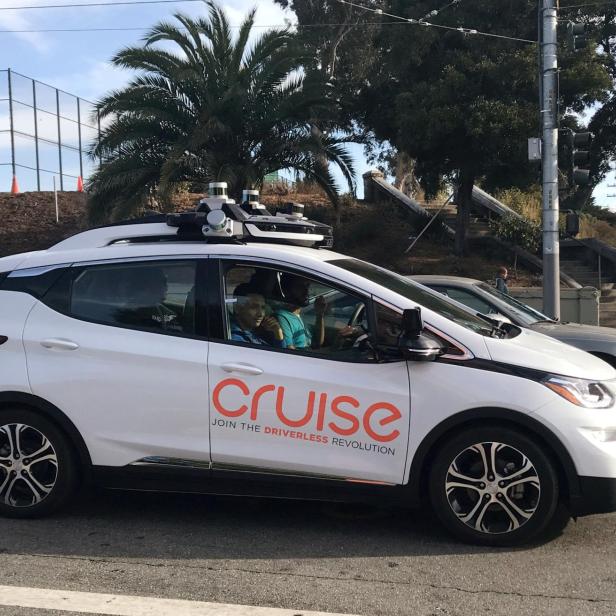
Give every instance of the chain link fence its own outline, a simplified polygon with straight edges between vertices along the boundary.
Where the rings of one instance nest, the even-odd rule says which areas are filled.
[[[100,123],[97,118],[94,103],[6,68],[0,71],[0,192],[11,190],[15,178],[21,191],[42,191],[53,190],[54,178],[58,189],[62,191],[77,191],[79,179],[86,181],[98,164],[87,156],[86,152],[90,144],[95,141],[100,133]]]

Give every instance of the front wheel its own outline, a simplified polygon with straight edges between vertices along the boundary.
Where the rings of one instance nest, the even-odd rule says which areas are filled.
[[[547,531],[557,510],[559,499],[558,477],[552,462],[535,441],[515,429],[499,426],[487,426],[463,431],[443,444],[436,454],[429,478],[430,499],[435,512],[445,527],[461,540],[471,543],[494,546],[523,544]]]
[[[53,424],[46,419],[31,411],[22,409],[0,411],[0,515],[24,518],[46,515],[64,504],[70,496],[76,484],[76,470],[72,450],[66,436]]]

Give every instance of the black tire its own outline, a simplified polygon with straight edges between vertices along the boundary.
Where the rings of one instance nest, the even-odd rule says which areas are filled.
[[[42,517],[49,514],[66,504],[75,489],[78,475],[73,450],[67,437],[55,424],[34,412],[26,409],[8,409],[0,412],[0,515],[7,517],[24,518]],[[32,453],[36,456],[34,460],[28,458]],[[19,431],[19,444],[15,438]]]
[[[435,513],[446,528],[459,539],[468,543],[493,546],[521,545],[538,539],[550,529],[559,505],[559,485],[557,472],[551,459],[535,441],[518,430],[506,426],[493,425],[467,429],[442,444],[436,453],[429,475],[430,500]],[[496,473],[492,475],[492,451],[496,464]]]

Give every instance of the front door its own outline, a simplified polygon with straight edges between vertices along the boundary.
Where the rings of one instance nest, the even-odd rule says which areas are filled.
[[[286,268],[266,267],[224,260],[221,271],[224,278],[222,303],[223,325],[218,340],[211,340],[209,357],[211,454],[214,467],[401,483],[404,475],[410,416],[409,378],[406,361],[377,362],[369,342],[373,326],[370,299]]]

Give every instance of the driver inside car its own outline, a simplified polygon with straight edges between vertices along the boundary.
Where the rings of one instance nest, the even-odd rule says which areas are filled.
[[[280,277],[280,286],[283,297],[283,305],[274,313],[283,333],[285,347],[291,349],[319,349],[323,345],[325,336],[324,320],[327,304],[323,296],[319,296],[314,300],[315,323],[312,331],[306,327],[301,316],[301,310],[310,304],[309,294],[310,282],[307,278],[286,273],[282,273]]]
[[[283,304],[276,310],[275,315],[283,332],[285,347],[292,349],[312,349],[316,350],[328,346],[335,350],[351,346],[354,342],[364,331],[361,327],[351,324],[342,325],[333,318],[326,329],[326,320],[331,308],[330,304],[323,295],[317,295],[312,301],[312,312],[314,316],[314,321],[312,325],[306,325],[302,317],[302,311],[311,305],[310,294],[311,281],[304,277],[282,272],[280,276],[280,286],[283,297]],[[332,324],[336,332],[332,331]]]

